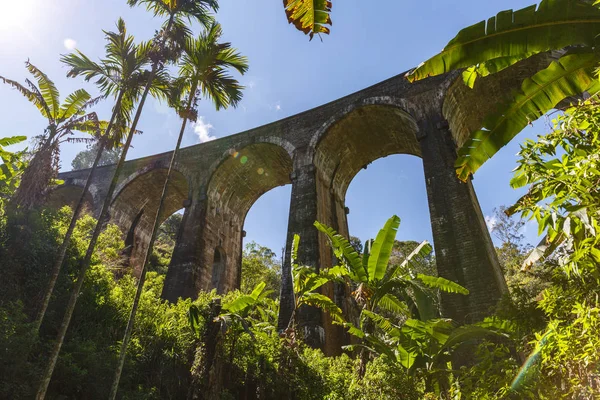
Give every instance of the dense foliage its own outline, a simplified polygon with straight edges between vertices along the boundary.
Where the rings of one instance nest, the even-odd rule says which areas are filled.
[[[54,83],[30,62],[25,65],[37,81],[26,86],[0,76],[34,105],[49,123],[30,154],[6,149],[26,139],[22,137],[0,138],[0,399],[40,398],[104,399],[109,391],[123,399],[423,399],[591,399],[600,397],[600,103],[596,93],[600,88],[593,69],[598,63],[597,41],[600,1],[544,0],[539,6],[508,12],[464,30],[439,54],[411,73],[412,80],[468,66],[462,75],[467,86],[536,54],[553,50],[561,53],[554,62],[525,81],[512,100],[486,119],[460,152],[456,168],[464,180],[534,118],[541,116],[565,98],[587,90],[593,96],[567,109],[553,121],[554,130],[522,145],[512,187],[530,186],[527,194],[511,207],[498,209],[492,231],[501,243],[497,251],[510,291],[497,307],[496,314],[476,324],[462,326],[440,315],[440,291],[457,296],[469,295],[466,288],[435,275],[435,260],[430,243],[394,240],[401,219],[392,216],[373,241],[348,240],[323,224],[314,224],[329,241],[338,265],[319,271],[296,262],[299,238],[294,239],[291,259],[294,309],[286,330],[277,331],[282,262],[271,249],[250,242],[243,251],[241,289],[224,294],[200,292],[197,299],[169,303],[159,298],[183,216],[176,212],[158,228],[159,210],[142,273],[133,277],[118,227],[68,209],[52,210],[41,207],[55,176],[60,147],[75,131],[92,133],[98,140],[75,160],[75,165],[87,168],[118,161],[115,183],[148,94],[167,98],[183,119],[177,150],[188,120],[195,120],[199,97],[210,99],[218,110],[239,103],[242,87],[227,71],[247,72],[247,61],[228,43],[220,42],[222,31],[209,12],[219,9],[216,0],[128,0],[129,5],[142,5],[167,20],[151,41],[137,45],[120,18],[117,32],[105,32],[107,57],[96,64],[79,51],[63,57],[71,75],[94,79],[105,97],[116,97],[111,122],[102,122],[88,109],[98,101],[81,89],[71,94],[61,107]],[[347,332],[342,353],[329,357],[307,345],[301,313],[321,310],[325,327],[337,325]],[[284,0],[289,21],[311,36],[329,32],[331,2],[318,0]],[[535,249],[524,243],[522,231],[528,219],[535,221],[544,239]],[[185,19],[198,21],[205,30],[194,37]],[[180,66],[179,78],[171,80],[166,65]],[[109,151],[128,132],[123,150]],[[136,103],[136,118],[130,117]]]

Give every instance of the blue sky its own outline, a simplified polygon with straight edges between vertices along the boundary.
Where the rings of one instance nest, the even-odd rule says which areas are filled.
[[[280,0],[222,0],[217,18],[223,26],[225,38],[250,59],[250,71],[240,80],[247,88],[239,108],[218,112],[207,102],[201,102],[199,123],[186,131],[184,145],[189,146],[211,138],[222,137],[283,118],[336,99],[410,69],[439,51],[462,28],[509,8],[521,8],[531,4],[533,0],[464,0],[458,3],[454,0],[388,0],[374,3],[357,0],[333,0],[332,35],[311,41],[288,24]],[[124,0],[23,0],[15,1],[1,0],[3,9],[0,20],[0,75],[21,81],[28,76],[23,63],[28,59],[48,74],[56,83],[63,98],[73,90],[83,87],[93,94],[97,93],[95,87],[80,80],[65,78],[66,69],[58,60],[74,46],[93,58],[103,56],[103,30],[113,30],[117,19],[123,16],[130,31],[141,41],[149,38],[161,23],[142,8],[129,8]],[[399,154],[376,161],[353,180],[347,195],[350,231],[364,240],[375,235],[386,219],[395,214],[402,217],[399,239],[432,240],[421,159]],[[511,189],[509,183],[520,141],[547,131],[547,122],[541,121],[524,131],[476,174],[474,183],[484,215],[491,216],[495,207],[512,204],[522,193]],[[275,189],[262,196],[248,214],[245,226],[247,238],[268,246],[278,253],[284,244],[289,207],[290,186]],[[129,158],[137,158],[174,148],[180,120],[166,107],[151,99],[138,126],[145,133],[135,138]],[[16,92],[3,85],[0,89],[0,106],[1,136],[23,135],[32,136],[42,131],[45,125],[37,110]],[[62,170],[69,170],[74,155],[82,149],[82,145],[65,145],[62,150]],[[537,229],[529,223],[525,232],[528,241],[536,243]],[[106,102],[97,107],[101,118],[107,119],[110,103]]]

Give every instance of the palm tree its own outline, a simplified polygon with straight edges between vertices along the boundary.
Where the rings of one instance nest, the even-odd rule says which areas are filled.
[[[78,299],[78,294],[82,288],[86,273],[89,268],[94,250],[104,222],[108,214],[114,192],[120,175],[147,97],[157,78],[168,76],[164,68],[166,63],[177,60],[182,48],[182,41],[190,32],[184,22],[183,18],[193,19],[204,25],[213,19],[207,14],[211,10],[217,11],[218,7],[217,0],[127,0],[130,6],[145,4],[148,10],[158,16],[169,17],[150,45],[149,54],[151,62],[151,69],[142,77],[145,81],[145,87],[141,96],[119,160],[117,164],[88,247],[83,260],[60,327],[57,338],[41,380],[36,397],[39,400],[44,399],[55,366]]]
[[[17,208],[29,210],[42,204],[49,186],[58,173],[58,160],[60,149],[60,144],[66,141],[86,141],[87,139],[73,137],[75,131],[99,134],[100,130],[99,122],[95,112],[87,112],[86,110],[98,102],[100,98],[91,98],[88,92],[82,89],[77,90],[68,96],[62,106],[60,102],[59,93],[53,81],[45,74],[27,60],[25,66],[37,81],[37,86],[27,78],[26,83],[28,88],[15,81],[0,76],[0,80],[16,89],[39,110],[40,114],[47,119],[48,124],[43,134],[36,137],[36,144],[33,158],[23,173],[21,182],[15,193],[12,204]]]
[[[461,30],[448,44],[442,52],[428,60],[406,76],[413,81],[465,68],[463,79],[468,86],[473,87],[477,78],[493,74],[540,53],[558,51],[560,58],[532,76],[524,80],[519,91],[507,102],[484,119],[482,128],[470,133],[470,137],[459,150],[456,165],[458,177],[465,181],[485,162],[517,135],[521,130],[571,96],[577,96],[587,91],[591,94],[600,92],[600,86],[595,71],[600,62],[600,57],[596,39],[600,33],[600,2],[591,0],[543,0],[536,10],[535,5],[517,11],[509,10],[500,12],[497,16]]]
[[[128,35],[124,21],[120,18],[117,24],[118,32],[105,32],[106,38],[108,42],[105,47],[106,51],[106,58],[99,63],[94,62],[79,51],[62,57],[62,61],[70,67],[67,77],[84,76],[86,81],[94,79],[105,97],[114,96],[116,101],[109,123],[103,127],[104,134],[98,138],[98,152],[87,178],[81,197],[75,208],[71,221],[55,260],[49,282],[34,325],[37,332],[42,323],[65,258],[66,252],[78,219],[85,203],[85,196],[89,189],[93,176],[105,149],[118,146],[121,142],[125,130],[129,123],[133,104],[138,97],[143,79],[144,69],[149,63],[148,53],[150,48],[148,44],[135,45],[133,36]]]
[[[127,347],[130,340],[137,310],[145,279],[148,261],[152,252],[158,229],[163,217],[164,205],[174,165],[177,158],[188,119],[194,119],[197,114],[195,109],[200,95],[212,100],[217,110],[227,107],[231,105],[235,107],[242,98],[242,88],[234,78],[228,74],[228,69],[234,69],[243,74],[248,70],[247,59],[234,50],[229,43],[218,43],[222,34],[222,30],[219,24],[213,23],[206,31],[197,38],[188,38],[184,45],[179,77],[175,85],[176,95],[175,104],[176,108],[182,95],[187,95],[187,100],[185,106],[181,111],[182,123],[176,147],[173,152],[158,208],[155,217],[150,241],[145,256],[137,287],[136,293],[120,350],[120,356],[109,399],[115,399],[121,374],[125,359]]]

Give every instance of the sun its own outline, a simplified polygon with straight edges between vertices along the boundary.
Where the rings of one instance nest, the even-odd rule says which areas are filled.
[[[35,18],[38,14],[38,10],[42,0],[0,0],[0,31],[3,36],[7,35],[9,33],[19,34],[19,31],[27,31],[32,29],[32,25],[35,21]]]

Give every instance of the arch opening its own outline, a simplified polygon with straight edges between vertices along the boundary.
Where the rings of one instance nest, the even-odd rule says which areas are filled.
[[[155,216],[158,209],[164,183],[168,170],[164,168],[157,168],[144,173],[136,177],[126,184],[114,198],[111,208],[111,223],[115,223],[122,231],[126,245],[124,253],[127,265],[133,268],[134,274],[139,275],[145,254],[148,247]],[[189,196],[189,187],[188,182],[184,175],[177,171],[173,171],[161,219],[159,222],[162,230],[165,222],[181,209]],[[160,261],[160,258],[170,258],[173,249],[160,252],[161,256],[158,260],[151,260],[154,264],[161,265],[168,261]],[[157,237],[161,236],[160,230]]]
[[[314,161],[319,173],[320,178],[330,187],[340,199],[344,199],[346,191],[353,177],[361,170],[377,159],[394,154],[408,154],[418,156],[422,155],[417,138],[418,127],[413,118],[404,111],[397,107],[388,105],[366,105],[350,112],[330,127],[317,145]]]
[[[317,219],[350,239],[352,233],[348,223],[349,208],[346,202],[346,195],[350,184],[361,171],[377,160],[395,154],[412,155],[421,164],[418,168],[423,175],[423,168],[419,158],[421,154],[420,145],[417,138],[418,127],[414,119],[407,113],[396,106],[387,104],[370,104],[352,110],[328,128],[320,139],[315,150],[314,163],[317,171],[316,182],[318,203],[317,212]],[[334,353],[344,344],[343,334],[327,315],[322,315],[325,332],[326,351]],[[373,195],[385,197],[390,195],[386,188],[386,182],[378,177],[368,176],[376,181],[377,193],[361,192],[362,202],[359,207],[362,212],[374,214],[373,210],[369,208]],[[343,286],[336,285],[328,285],[323,288],[325,294],[346,312],[349,312],[347,299],[350,295]],[[335,257],[328,244],[325,235],[319,235],[319,268],[326,268],[334,265]],[[381,226],[378,217],[371,215],[370,219],[377,225],[374,237]],[[383,217],[381,224],[395,212]],[[377,165],[387,164],[381,160]]]
[[[208,198],[206,222],[204,228],[204,265],[214,265],[213,249],[221,248],[227,256],[224,260],[222,275],[219,279],[216,278],[214,268],[210,277],[202,278],[201,286],[207,289],[212,289],[217,281],[224,292],[241,287],[241,264],[245,232],[244,225],[249,211],[255,202],[264,194],[274,189],[291,183],[290,177],[293,167],[288,151],[278,145],[270,143],[255,143],[240,149],[231,150],[230,155],[215,171],[208,186]]]
[[[347,220],[346,193],[351,182],[360,171],[376,160],[395,154],[406,154],[420,157],[421,151],[417,138],[418,126],[410,115],[398,107],[389,105],[367,105],[351,111],[330,127],[317,145],[314,160],[317,171],[317,191],[321,204],[318,214],[319,221],[332,227],[345,236],[349,236]]]

